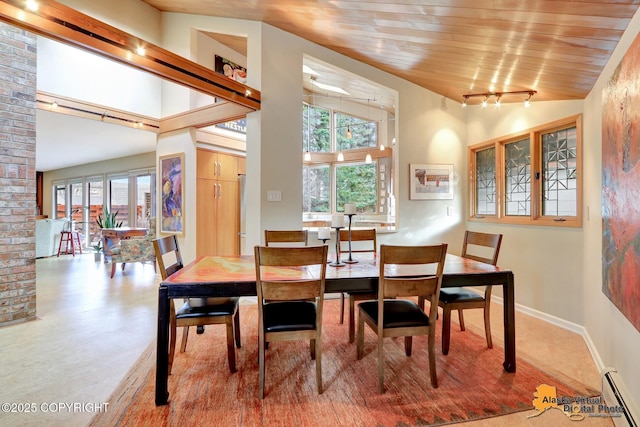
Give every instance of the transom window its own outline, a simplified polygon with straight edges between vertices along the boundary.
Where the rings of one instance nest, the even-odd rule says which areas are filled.
[[[519,133],[473,146],[469,149],[470,208],[469,219],[473,221],[482,221],[576,227],[582,226],[581,207],[581,114]]]

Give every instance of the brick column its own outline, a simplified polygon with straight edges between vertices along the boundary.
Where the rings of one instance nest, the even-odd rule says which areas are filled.
[[[36,315],[35,222],[36,197],[35,154],[36,132],[35,128],[36,68],[37,45],[35,35],[4,23],[0,23],[0,326],[35,319]]]

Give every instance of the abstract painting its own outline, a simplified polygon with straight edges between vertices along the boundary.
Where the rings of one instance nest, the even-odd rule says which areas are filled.
[[[602,168],[603,292],[634,326],[640,332],[640,202],[640,128],[640,38],[637,37],[617,68],[603,91],[602,148]]]
[[[164,233],[183,234],[184,226],[183,179],[184,153],[179,153],[160,157],[161,185],[161,201],[162,205],[161,214],[161,222],[160,231]]]

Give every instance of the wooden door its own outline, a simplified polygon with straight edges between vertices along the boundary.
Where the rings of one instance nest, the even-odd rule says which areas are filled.
[[[216,187],[217,183],[215,180],[198,178],[197,183],[196,210],[196,256],[209,255],[216,255],[216,244],[217,210]]]
[[[217,255],[239,255],[239,218],[240,214],[239,209],[239,184],[236,176],[236,181],[218,181],[218,197],[216,198],[217,206],[216,247]]]
[[[238,158],[235,156],[219,153],[218,152],[217,159],[217,179],[219,180],[236,182],[238,179]]]
[[[216,165],[217,159],[217,153],[210,151],[201,149],[197,149],[197,178],[217,179],[216,173],[217,169]]]

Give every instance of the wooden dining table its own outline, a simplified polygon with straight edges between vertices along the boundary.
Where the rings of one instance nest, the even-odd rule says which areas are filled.
[[[155,405],[165,405],[168,400],[168,371],[170,304],[173,298],[207,297],[256,296],[256,276],[253,256],[204,256],[197,259],[163,281],[159,286],[157,338],[156,382]],[[503,287],[504,357],[503,367],[508,372],[516,372],[515,311],[514,276],[512,271],[447,253],[442,284],[442,287],[493,285]],[[325,293],[353,292],[377,292],[379,269],[376,256],[368,254],[358,257],[359,262],[341,267],[327,266]],[[274,268],[269,273],[274,278],[299,278],[303,275],[316,278],[319,271],[309,267],[302,270],[291,268]],[[409,268],[401,272],[408,276],[425,273]]]

